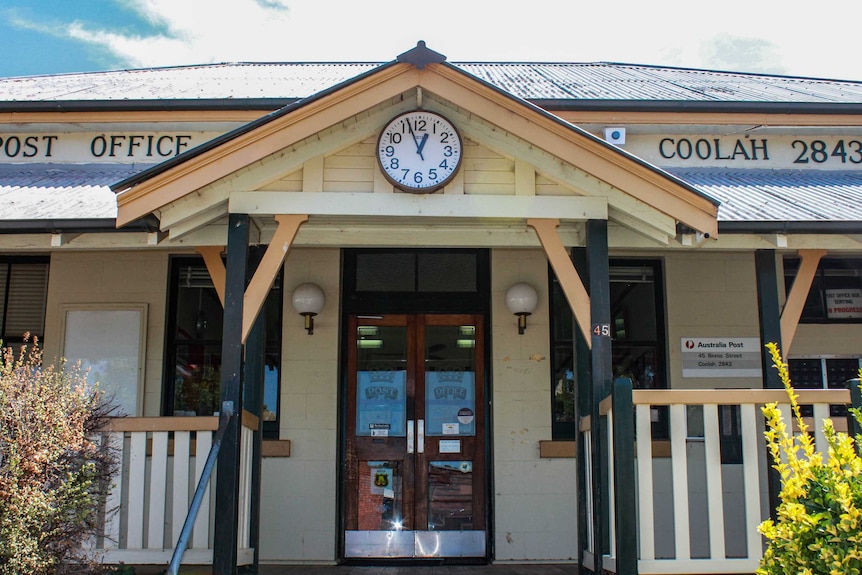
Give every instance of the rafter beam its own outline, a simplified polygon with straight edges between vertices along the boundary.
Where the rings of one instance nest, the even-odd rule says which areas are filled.
[[[542,219],[532,218],[527,220],[527,224],[535,230],[566,297],[568,301],[576,321],[583,335],[587,346],[591,347],[592,339],[590,329],[590,298],[584,285],[574,266],[568,252],[563,245],[557,233],[558,219]]]
[[[788,354],[807,298],[821,258],[826,254],[826,250],[815,249],[799,250],[801,260],[800,266],[787,298],[781,317],[781,326],[782,352],[785,358]]]

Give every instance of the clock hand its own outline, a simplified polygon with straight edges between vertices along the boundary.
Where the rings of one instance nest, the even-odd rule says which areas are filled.
[[[408,130],[417,148],[417,153],[419,153],[421,158],[421,150],[420,145],[413,130],[409,120],[404,120],[407,124]]]
[[[424,157],[422,153],[422,151],[426,143],[428,138],[428,134],[424,133],[417,147],[417,152],[420,156],[421,160],[424,161]]]

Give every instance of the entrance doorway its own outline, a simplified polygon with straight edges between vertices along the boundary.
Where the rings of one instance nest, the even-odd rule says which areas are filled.
[[[344,554],[346,558],[431,558],[486,557],[486,418],[483,314],[393,314],[377,316],[350,315],[347,322],[346,469],[343,480],[344,504]]]

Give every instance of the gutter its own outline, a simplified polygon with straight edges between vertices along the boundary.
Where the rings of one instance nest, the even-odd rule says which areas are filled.
[[[719,233],[739,234],[752,233],[756,234],[769,233],[794,234],[845,234],[862,235],[862,221],[845,220],[847,221],[718,221],[718,227]]]
[[[641,112],[675,112],[680,113],[691,112],[717,114],[742,113],[773,114],[815,114],[838,115],[855,115],[862,114],[862,103],[813,103],[809,102],[797,103],[756,102],[748,101],[729,101],[716,102],[667,100],[663,101],[624,100],[542,99],[529,100],[535,105],[552,112],[563,111]]]
[[[211,98],[210,99],[166,100],[97,100],[43,101],[0,101],[0,113],[63,112],[156,112],[181,111],[272,111],[294,103],[300,98],[273,98],[225,99]]]
[[[159,230],[158,220],[154,216],[149,215],[118,229],[116,225],[116,218],[68,219],[41,219],[19,220],[0,220],[0,235],[7,234],[15,234],[72,233],[137,232],[155,232]]]

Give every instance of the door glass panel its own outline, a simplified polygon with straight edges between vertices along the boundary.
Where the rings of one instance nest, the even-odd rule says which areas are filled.
[[[475,367],[474,363],[475,333],[475,326],[426,326],[425,336],[426,436],[475,436]]]
[[[357,402],[356,436],[393,437],[404,437],[406,433],[407,340],[405,327],[370,326],[359,325],[357,329]]]
[[[359,530],[378,530],[389,531],[402,529],[403,507],[402,474],[401,463],[397,461],[362,461],[359,467]]]
[[[428,482],[429,504],[429,530],[473,530],[473,470],[471,461],[432,461],[429,465]]]

